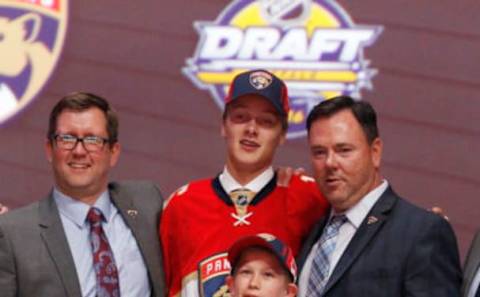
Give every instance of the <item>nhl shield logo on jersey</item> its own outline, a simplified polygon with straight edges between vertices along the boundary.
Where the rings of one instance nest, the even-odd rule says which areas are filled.
[[[374,43],[382,31],[382,26],[356,25],[347,12],[333,0],[234,0],[225,8],[213,22],[200,21],[193,23],[200,37],[193,57],[187,59],[183,72],[198,88],[208,90],[220,108],[223,109],[230,81],[238,74],[247,70],[258,69],[266,69],[284,81],[288,86],[290,111],[288,115],[289,129],[286,137],[292,138],[306,135],[305,122],[309,111],[320,101],[342,94],[360,98],[362,89],[371,87],[371,80],[377,71],[369,67],[369,62],[364,56],[364,49]],[[262,88],[267,81],[261,76],[251,80],[252,85]]]
[[[227,257],[228,253],[221,253],[210,257],[200,262],[198,267],[199,275],[200,292],[200,296],[205,297],[225,297],[229,296],[228,289],[226,283],[226,277],[229,275],[231,267]]]
[[[66,32],[68,0],[0,0],[0,123],[5,122],[25,107],[40,91],[51,75],[60,55],[64,42]]]

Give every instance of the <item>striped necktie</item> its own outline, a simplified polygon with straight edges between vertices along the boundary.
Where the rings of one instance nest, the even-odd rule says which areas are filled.
[[[328,280],[330,265],[330,254],[334,251],[340,227],[347,221],[346,215],[339,215],[332,217],[332,218],[325,228],[319,241],[319,244],[314,256],[308,282],[307,292],[306,296],[308,297],[312,296],[319,297],[322,293]]]

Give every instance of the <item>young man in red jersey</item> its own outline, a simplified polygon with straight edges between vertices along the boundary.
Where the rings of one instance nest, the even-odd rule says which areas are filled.
[[[287,89],[283,81],[265,70],[254,70],[242,73],[235,77],[231,84],[224,111],[221,133],[226,142],[226,164],[222,173],[216,177],[189,183],[175,192],[166,204],[160,227],[160,234],[164,251],[166,279],[169,290],[169,296],[222,296],[226,291],[225,278],[229,275],[230,265],[227,259],[227,248],[240,237],[261,233],[268,233],[272,234],[290,246],[296,255],[304,238],[308,233],[313,223],[325,213],[327,204],[311,178],[295,174],[286,186],[279,186],[272,165],[275,152],[278,146],[284,143],[288,126],[288,116],[289,110]]]

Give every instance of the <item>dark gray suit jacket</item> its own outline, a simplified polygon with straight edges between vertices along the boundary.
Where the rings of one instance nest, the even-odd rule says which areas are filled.
[[[81,291],[75,267],[55,201],[50,193],[47,198],[25,207],[0,216],[0,297],[82,297]],[[148,270],[153,296],[161,297],[166,295],[164,281],[162,255],[157,231],[162,209],[163,199],[158,189],[154,184],[146,182],[109,183],[109,190],[111,198],[136,239]]]
[[[460,296],[461,274],[456,238],[448,222],[440,216],[414,206],[396,195],[389,187],[380,198],[360,226],[341,257],[328,282],[323,296],[330,297],[403,297],[410,296],[453,297]],[[314,228],[299,255],[298,264],[301,269],[312,247],[319,238],[326,223],[325,217]]]
[[[465,263],[464,268],[464,279],[462,287],[462,296],[466,297],[467,296],[472,284],[472,282],[477,272],[480,267],[480,231],[478,231],[475,236],[470,247]]]

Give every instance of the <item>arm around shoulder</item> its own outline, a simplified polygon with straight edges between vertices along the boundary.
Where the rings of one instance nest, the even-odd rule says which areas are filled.
[[[9,208],[1,203],[0,204],[0,215],[3,214],[7,213],[9,210]]]

